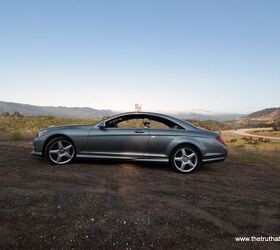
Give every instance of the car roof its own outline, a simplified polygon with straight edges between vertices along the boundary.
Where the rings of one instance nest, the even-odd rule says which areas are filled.
[[[173,122],[177,124],[186,129],[190,129],[191,128],[195,129],[195,126],[192,125],[187,122],[177,118],[167,115],[159,113],[153,112],[124,112],[126,113],[121,113],[108,118],[108,119],[104,120],[106,121],[104,122],[121,117],[128,116],[148,116],[152,116],[168,120]]]

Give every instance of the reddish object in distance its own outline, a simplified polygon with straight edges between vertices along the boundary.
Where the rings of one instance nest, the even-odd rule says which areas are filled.
[[[215,139],[219,142],[225,145],[225,143],[221,136],[219,134]]]

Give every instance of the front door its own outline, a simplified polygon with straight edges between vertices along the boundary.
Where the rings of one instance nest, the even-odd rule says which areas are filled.
[[[143,128],[110,128],[112,127],[104,128],[100,128],[96,127],[91,130],[88,139],[88,143],[87,150],[86,154],[93,156],[105,158],[112,158],[135,159],[143,157],[148,147],[150,137],[147,129]]]

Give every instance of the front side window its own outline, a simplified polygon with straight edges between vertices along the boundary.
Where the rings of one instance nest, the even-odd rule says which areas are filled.
[[[142,119],[138,118],[139,119],[134,118],[136,119],[132,119],[121,121],[117,124],[118,128],[133,128],[131,129],[143,128],[143,126]]]
[[[122,118],[117,118],[107,122],[106,127],[111,128],[119,128],[126,129],[124,128],[130,129],[128,128],[134,129],[141,128],[145,127],[143,125],[143,119],[139,118],[130,118],[124,117]]]
[[[107,128],[134,129],[139,129],[143,128],[152,129],[182,129],[182,127],[175,123],[169,120],[163,118],[151,116],[138,115],[140,116],[135,116],[129,117],[131,116],[116,118],[107,122],[106,125]]]

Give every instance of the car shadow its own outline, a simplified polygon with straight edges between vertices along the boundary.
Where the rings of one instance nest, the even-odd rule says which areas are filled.
[[[140,169],[152,170],[172,172],[174,173],[174,170],[169,166],[168,162],[153,162],[135,161],[119,159],[109,159],[111,160],[105,159],[76,159],[75,161],[70,164],[76,164],[80,166],[84,165],[90,165],[94,166],[94,164],[102,165],[103,166],[110,166],[114,167],[115,166],[119,166],[124,164],[127,165],[142,168]],[[212,172],[213,172],[213,169],[209,168],[209,166],[207,166],[212,164],[203,164],[196,169],[196,173],[201,171],[205,173]],[[183,173],[177,172],[180,174],[185,174]],[[192,172],[193,173],[188,173],[190,174],[194,173]]]
[[[107,166],[114,165],[128,164],[133,166],[140,167],[144,169],[156,169],[166,171],[172,171],[168,164],[169,163],[155,162],[138,162],[129,160],[117,159],[110,160],[106,159],[77,159],[71,164],[85,165],[89,165],[87,164],[93,165],[95,164]]]

